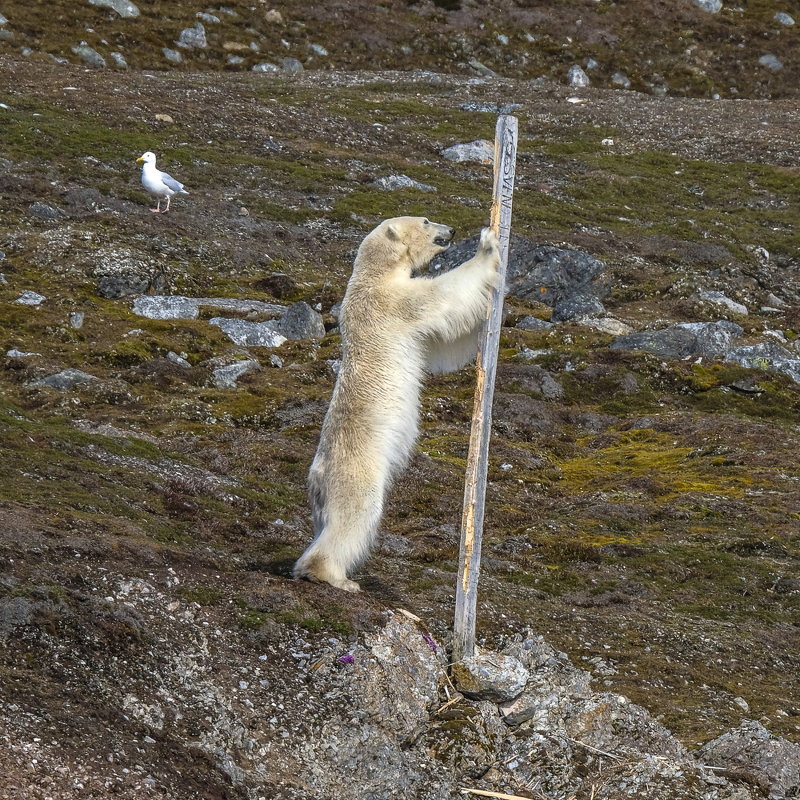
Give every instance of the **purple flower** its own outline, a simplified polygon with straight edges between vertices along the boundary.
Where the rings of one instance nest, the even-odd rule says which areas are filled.
[[[339,658],[339,661],[344,664],[350,664],[354,663],[355,659],[352,654],[345,654]]]
[[[430,647],[434,653],[438,651],[438,647],[435,641],[431,635],[427,632],[423,632],[422,636],[424,640]]]

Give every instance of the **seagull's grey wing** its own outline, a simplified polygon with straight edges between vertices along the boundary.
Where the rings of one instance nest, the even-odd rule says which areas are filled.
[[[161,172],[161,180],[168,188],[177,193],[183,191],[184,185],[176,180],[171,176],[165,172]]]

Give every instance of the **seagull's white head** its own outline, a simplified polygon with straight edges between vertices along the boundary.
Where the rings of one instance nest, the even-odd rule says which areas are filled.
[[[156,157],[154,153],[150,151],[147,151],[141,156],[137,159],[137,162],[143,162],[147,164],[155,165]]]

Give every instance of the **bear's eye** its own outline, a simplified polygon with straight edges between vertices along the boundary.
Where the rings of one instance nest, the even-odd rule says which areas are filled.
[[[424,225],[429,225],[430,223],[428,219],[425,219],[424,221]]]

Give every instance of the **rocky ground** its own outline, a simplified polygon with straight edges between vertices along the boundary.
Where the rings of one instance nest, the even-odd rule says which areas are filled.
[[[356,797],[446,797],[463,785],[531,797],[618,797],[633,786],[641,797],[788,797],[797,792],[798,674],[800,397],[797,100],[681,98],[621,89],[569,87],[564,78],[530,81],[463,73],[319,70],[296,73],[242,70],[183,72],[108,71],[19,54],[20,37],[38,34],[19,25],[0,70],[14,79],[0,94],[0,437],[0,620],[2,684],[0,798],[161,797],[334,797],[351,774]],[[510,108],[521,119],[510,284],[497,385],[479,625],[482,646],[511,655],[528,671],[512,726],[499,699],[462,700],[445,677],[473,375],[470,369],[431,381],[423,401],[423,435],[411,467],[395,487],[377,552],[357,577],[366,592],[356,597],[289,579],[290,566],[311,536],[303,488],[338,357],[335,311],[360,237],[386,215],[423,214],[472,236],[488,218],[492,167],[443,157],[446,147],[492,138],[497,111]],[[150,214],[135,158],[148,148],[189,190],[167,215]],[[3,6],[9,30],[24,4]],[[730,8],[710,18],[732,25]]]

